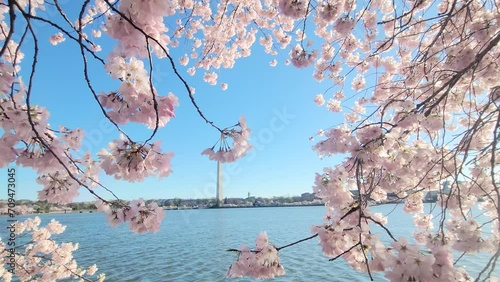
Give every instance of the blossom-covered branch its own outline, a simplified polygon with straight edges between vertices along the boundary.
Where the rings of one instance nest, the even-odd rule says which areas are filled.
[[[17,242],[24,241],[16,246],[12,246],[0,241],[0,250],[2,261],[0,265],[0,276],[2,280],[7,282],[12,281],[13,276],[12,273],[4,268],[4,264],[10,264],[14,262],[17,265],[13,269],[20,281],[31,281],[38,279],[49,281],[53,281],[70,278],[85,281],[103,281],[106,276],[102,273],[96,276],[97,268],[95,264],[85,269],[80,267],[74,259],[72,253],[78,249],[78,244],[70,243],[63,243],[59,244],[50,237],[53,235],[64,233],[66,227],[53,220],[44,227],[40,227],[41,220],[38,216],[33,219],[28,219],[23,222],[18,222],[12,227],[17,237]]]

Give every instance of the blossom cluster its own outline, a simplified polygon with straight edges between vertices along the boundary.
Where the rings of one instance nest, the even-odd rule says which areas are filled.
[[[496,236],[485,240],[481,238],[479,229],[476,222],[462,222],[451,220],[447,222],[449,231],[444,238],[440,235],[429,232],[421,232],[415,234],[418,244],[410,244],[405,237],[401,237],[388,245],[379,239],[379,234],[371,234],[369,225],[364,223],[357,225],[361,213],[363,219],[368,219],[374,223],[385,225],[388,220],[379,214],[370,215],[370,211],[351,207],[351,210],[344,210],[342,218],[338,218],[338,214],[333,213],[327,216],[328,222],[322,225],[313,227],[312,232],[318,235],[319,243],[325,256],[334,259],[341,257],[354,269],[363,272],[385,271],[385,277],[392,281],[467,281],[470,277],[464,268],[454,266],[454,249],[463,252],[479,252],[481,247],[485,251],[495,253],[494,245],[500,242]],[[453,230],[453,228],[465,228],[476,231],[476,238],[464,238],[468,232]],[[427,222],[426,217],[416,217],[416,222]],[[464,246],[477,246],[474,250],[462,248]],[[419,228],[431,229],[427,223]]]
[[[73,257],[73,252],[78,249],[78,244],[70,243],[58,243],[52,239],[52,235],[60,234],[64,232],[66,227],[53,219],[44,227],[40,226],[41,221],[39,217],[35,217],[15,224],[15,232],[20,247],[16,247],[15,251],[8,246],[4,242],[0,241],[0,249],[2,260],[0,264],[0,276],[3,281],[9,282],[13,280],[12,273],[6,270],[5,266],[10,263],[9,258],[10,254],[14,254],[16,266],[14,269],[16,277],[21,281],[31,281],[35,280],[46,281],[54,281],[66,279],[86,279],[86,281],[104,281],[105,277],[103,273],[96,275],[97,267],[95,264],[87,268],[81,268]]]
[[[24,101],[24,90],[22,86],[11,98],[0,98],[0,125],[4,131],[0,139],[1,148],[0,153],[0,167],[4,167],[8,164],[14,162],[18,165],[34,169],[40,175],[36,180],[43,188],[38,194],[40,199],[55,203],[70,203],[78,195],[78,191],[82,184],[89,186],[95,186],[100,169],[98,165],[87,152],[81,156],[72,156],[81,147],[84,136],[84,131],[77,128],[72,130],[62,127],[58,130],[51,129],[48,122],[49,114],[47,109],[35,105],[28,108]]]
[[[325,130],[323,134],[325,138],[314,146],[319,155],[347,154],[351,155],[342,164],[324,169],[323,173],[316,175],[314,191],[325,203],[330,211],[328,224],[313,227],[313,233],[318,234],[319,242],[324,254],[331,258],[341,256],[354,270],[367,271],[367,266],[373,271],[384,271],[387,278],[392,281],[463,281],[469,277],[465,270],[456,268],[453,264],[453,251],[468,253],[482,252],[494,255],[500,243],[498,224],[492,224],[491,234],[487,236],[472,215],[471,210],[481,196],[487,199],[481,206],[493,221],[498,214],[494,207],[496,197],[489,197],[499,192],[491,181],[491,169],[487,154],[480,154],[470,162],[469,174],[472,181],[446,182],[448,186],[443,185],[441,168],[445,166],[448,170],[461,169],[452,164],[458,160],[453,157],[445,158],[434,153],[438,149],[426,140],[410,138],[408,130],[397,128],[386,129],[377,124],[368,124],[357,127],[354,131],[345,126]],[[390,247],[379,241],[366,238],[372,238],[370,224],[385,225],[388,218],[382,220],[371,214],[368,205],[370,201],[385,203],[389,201],[389,193],[404,203],[403,211],[412,214],[417,231],[413,234],[419,245],[407,245],[402,237]],[[439,195],[437,203],[451,218],[440,223],[441,228],[434,230],[433,214],[424,212],[423,202],[425,193],[431,191]],[[357,191],[361,198],[354,198],[351,191]],[[407,128],[411,125],[403,123],[402,127]],[[450,152],[444,148],[445,155]],[[421,123],[412,126],[419,127]]]
[[[161,144],[159,140],[152,144],[138,144],[127,139],[125,136],[121,135],[120,138],[109,143],[108,150],[102,148],[98,154],[101,164],[102,169],[109,175],[113,175],[117,179],[123,179],[131,182],[144,180],[147,176],[152,176],[167,177],[171,172],[171,165],[170,160],[174,153],[160,153],[160,146]]]
[[[170,38],[166,33],[168,30],[164,23],[164,17],[175,14],[175,7],[173,1],[147,1],[125,0],[120,2],[119,11],[113,12],[107,8],[103,2],[96,1],[96,10],[105,13],[107,17],[105,25],[103,29],[111,38],[119,40],[115,50],[119,51],[127,57],[131,57],[137,55],[142,58],[148,57],[148,49],[151,48],[158,57],[165,57],[165,47],[172,43]],[[145,34],[152,39],[146,41]],[[128,20],[124,19],[124,16],[128,16]],[[104,8],[107,12],[102,11]]]
[[[270,244],[266,232],[261,232],[256,239],[256,245],[254,250],[249,249],[249,248],[243,244],[238,252],[238,260],[232,263],[228,271],[228,276],[233,277],[240,277],[249,276],[256,279],[268,278],[272,278],[276,276],[280,276],[285,274],[285,270],[281,264],[278,255],[278,250],[275,246]]]
[[[95,204],[99,211],[106,213],[106,217],[111,226],[117,226],[118,224],[128,222],[131,230],[136,233],[153,232],[159,231],[161,223],[165,216],[164,210],[155,203],[146,204],[142,198],[137,200],[132,201],[126,205],[120,202],[105,202],[101,200],[97,200]]]
[[[239,121],[237,126],[241,127],[238,130],[233,128],[228,129],[224,129],[221,135],[219,142],[219,148],[216,152],[214,149],[217,144],[210,148],[205,149],[202,153],[202,155],[208,155],[209,159],[219,161],[223,163],[226,162],[233,162],[238,159],[246,155],[247,152],[252,149],[252,145],[248,143],[250,136],[251,130],[247,126],[246,120],[244,116],[242,116]],[[227,142],[228,138],[232,139],[232,145]]]
[[[99,100],[104,108],[111,109],[107,113],[110,118],[115,122],[119,124],[125,124],[129,122],[133,122],[145,124],[148,128],[163,127],[171,118],[175,117],[174,111],[174,107],[178,105],[178,99],[174,94],[170,93],[166,96],[159,96],[156,90],[152,85],[149,77],[144,67],[144,62],[132,56],[128,61],[124,58],[120,56],[116,56],[112,53],[105,67],[112,77],[121,81],[120,88],[116,91],[99,94]]]

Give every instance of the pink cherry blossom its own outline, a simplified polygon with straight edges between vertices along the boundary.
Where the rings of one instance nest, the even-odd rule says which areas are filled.
[[[238,259],[230,267],[228,271],[228,276],[233,277],[238,277],[249,276],[256,279],[263,279],[272,278],[276,276],[280,276],[285,274],[285,270],[281,264],[278,255],[278,251],[275,246],[269,244],[266,232],[261,232],[257,238],[256,243],[256,248],[252,250],[242,244],[241,250],[238,251]]]
[[[51,36],[50,39],[50,43],[55,46],[56,45],[64,41],[65,41],[65,39],[62,33],[61,34],[60,32],[56,34]]]
[[[290,51],[290,56],[292,64],[296,67],[300,68],[304,68],[309,66],[314,63],[314,61],[317,57],[317,52],[316,50],[310,53],[303,49],[300,45],[296,45],[294,49]]]
[[[219,148],[216,152],[214,150],[217,144],[213,146],[215,147],[205,149],[201,154],[204,155],[208,155],[210,160],[216,160],[222,162],[233,162],[238,159],[246,155],[247,152],[253,148],[251,144],[248,143],[250,136],[251,130],[247,126],[246,120],[244,116],[242,116],[239,121],[237,125],[240,129],[228,128],[224,129],[218,142],[219,144]],[[232,139],[232,147],[228,144],[227,139]]]
[[[281,13],[294,19],[297,19],[302,17],[305,16],[306,11],[308,3],[307,1],[299,0],[280,0],[279,3],[279,8]]]
[[[209,72],[204,75],[204,80],[211,85],[216,85],[217,83],[217,79],[218,75],[217,74],[213,72]]]
[[[329,111],[334,112],[338,112],[342,111],[341,102],[340,100],[334,99],[329,99],[326,106]]]
[[[314,100],[317,106],[322,106],[325,102],[325,100],[322,94],[318,94],[316,95]]]
[[[352,89],[355,91],[361,91],[365,86],[365,80],[363,76],[359,74],[353,79],[352,84]]]
[[[160,225],[165,216],[165,211],[155,203],[146,204],[142,198],[137,200],[132,201],[126,205],[118,201],[114,202],[105,202],[101,200],[97,200],[95,203],[98,210],[106,213],[106,217],[110,225],[114,227],[122,223],[129,222],[129,227],[134,233],[158,232],[160,228]]]
[[[56,171],[41,176],[36,180],[38,184],[43,185],[43,190],[39,191],[38,194],[39,199],[44,200],[49,201],[47,202],[64,204],[71,203],[75,197],[79,195],[78,190],[80,186],[74,179],[69,176],[67,172],[63,171]]]
[[[186,66],[189,62],[189,57],[186,55],[185,55],[179,59],[180,64],[184,66]]]
[[[8,93],[10,90],[11,85],[14,83],[15,79],[13,75],[14,73],[14,68],[11,66],[7,64],[0,62],[0,93]]]

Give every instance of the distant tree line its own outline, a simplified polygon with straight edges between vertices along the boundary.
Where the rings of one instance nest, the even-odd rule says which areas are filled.
[[[274,204],[279,205],[303,202],[309,202],[319,199],[312,193],[304,193],[300,196],[280,196],[268,198],[264,197],[231,198],[225,198],[222,203],[217,203],[216,198],[196,199],[182,199],[178,198],[168,199],[154,199],[146,200],[145,203],[148,204],[154,202],[158,203],[158,205],[169,208],[192,207],[197,207],[204,208],[215,207],[219,204],[241,206],[261,206]],[[35,201],[24,199],[15,201],[18,206],[25,206],[33,208],[33,212],[38,213],[48,213],[56,209],[63,210],[79,211],[84,210],[93,210],[97,209],[93,201],[85,202],[77,202],[64,205],[48,203],[45,201]],[[5,200],[0,200],[0,209],[6,207],[7,203]]]

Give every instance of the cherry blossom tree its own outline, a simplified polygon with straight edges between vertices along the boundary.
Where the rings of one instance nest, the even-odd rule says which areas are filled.
[[[243,157],[252,147],[249,141],[250,130],[243,117],[232,127],[219,127],[206,116],[195,100],[194,91],[184,77],[200,74],[205,83],[227,89],[228,85],[218,81],[217,69],[231,69],[239,59],[250,56],[255,45],[261,45],[271,58],[270,67],[282,63],[309,70],[317,81],[330,86],[323,94],[305,93],[320,107],[345,116],[342,124],[319,131],[314,149],[321,158],[342,153],[346,158],[316,175],[313,191],[324,201],[328,211],[324,223],[312,227],[312,236],[299,241],[316,238],[325,255],[332,260],[343,258],[354,270],[364,272],[372,279],[372,272],[379,271],[392,281],[467,281],[471,279],[465,270],[457,267],[457,252],[464,254],[483,252],[491,258],[475,279],[490,279],[500,256],[499,183],[500,93],[498,55],[500,3],[494,0],[381,1],[327,0],[308,1],[300,0],[232,0],[213,2],[201,0],[139,1],[86,0],[78,2],[78,16],[70,16],[58,0],[1,0],[0,5],[0,126],[0,168],[14,163],[37,170],[40,187],[39,199],[54,203],[70,203],[82,190],[95,196],[98,209],[105,212],[112,226],[127,221],[134,232],[156,232],[164,216],[163,210],[153,203],[147,205],[140,199],[127,204],[98,181],[100,172],[128,181],[141,181],[150,176],[165,177],[170,175],[172,152],[161,152],[159,140],[154,141],[156,133],[174,117],[178,103],[176,95],[187,95],[198,114],[221,137],[217,143],[202,152],[212,160],[231,162]],[[49,125],[49,109],[31,102],[33,82],[37,72],[40,41],[47,40],[58,49],[75,42],[74,54],[82,59],[84,79],[102,114],[116,129],[118,138],[97,153],[76,154],[84,137],[83,130],[62,125],[55,129]],[[284,274],[286,267],[279,264],[279,251],[296,243],[280,247],[270,244],[266,234],[258,235],[255,249],[231,249],[239,255],[227,275],[268,278]],[[416,233],[396,239],[385,225],[390,219],[371,211],[371,203],[386,202],[390,193],[404,203],[404,211],[413,215]],[[169,66],[186,93],[161,93],[156,89],[153,77],[157,63]],[[96,89],[89,72],[97,63],[120,87],[107,92]],[[135,140],[121,128],[128,123],[141,123],[151,130],[151,135],[144,141]],[[424,211],[422,201],[425,193],[438,192],[437,214]],[[40,38],[33,27],[37,23],[46,23],[54,32],[50,38]],[[477,205],[490,220],[484,223],[478,222],[473,209]],[[104,55],[100,44],[114,40],[114,50]],[[180,46],[191,52],[175,58],[171,51]],[[40,16],[42,10],[53,11],[54,18]],[[287,53],[288,59],[281,63],[280,53]],[[95,187],[101,187],[108,195],[100,195]],[[382,228],[382,233],[372,232],[374,226]],[[440,184],[449,183],[447,190]]]

